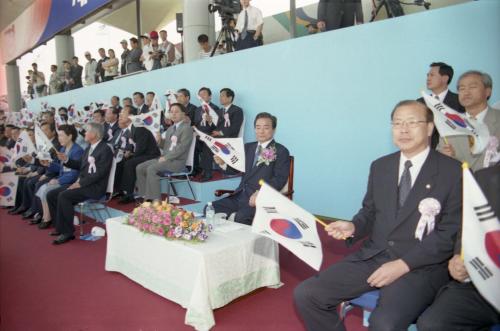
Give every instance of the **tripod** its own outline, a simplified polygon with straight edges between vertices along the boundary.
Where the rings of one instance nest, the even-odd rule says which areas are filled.
[[[216,42],[210,55],[212,58],[214,54],[218,48],[221,43],[225,43],[226,47],[226,52],[234,52],[235,50],[235,40],[233,40],[233,36],[235,35],[235,30],[231,27],[230,27],[226,24],[224,24],[217,38]]]
[[[371,17],[370,22],[374,21],[379,12],[382,7],[385,7],[387,14],[388,18],[402,16],[405,14],[402,8],[399,0],[380,0],[380,1],[373,12],[372,16]]]

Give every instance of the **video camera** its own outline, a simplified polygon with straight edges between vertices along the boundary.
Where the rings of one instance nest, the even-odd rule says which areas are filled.
[[[218,11],[223,21],[223,23],[226,19],[230,18],[233,18],[233,15],[241,12],[241,8],[240,1],[238,0],[214,0],[213,3],[208,4],[208,9],[209,13],[213,13],[217,11]]]

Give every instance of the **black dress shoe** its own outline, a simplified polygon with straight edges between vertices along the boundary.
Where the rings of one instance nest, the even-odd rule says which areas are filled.
[[[33,218],[33,216],[37,213],[30,211],[32,210],[29,210],[25,212],[22,215],[22,219],[26,220],[29,219]]]
[[[11,215],[18,215],[22,214],[28,210],[23,208],[19,208],[17,209],[11,213],[13,214]]]
[[[31,225],[35,225],[38,224],[42,222],[42,219],[41,218],[37,219],[35,218],[29,221],[30,226]]]
[[[73,234],[60,234],[52,243],[55,245],[60,245],[65,243],[76,238],[75,237]]]
[[[52,224],[52,221],[46,221],[48,222],[44,221],[40,221],[38,225],[38,228],[41,229],[45,229],[49,228]]]
[[[131,195],[126,195],[122,197],[118,202],[120,204],[127,204],[135,201],[134,197]]]
[[[57,231],[53,231],[48,234],[51,236],[59,236],[62,234]]]

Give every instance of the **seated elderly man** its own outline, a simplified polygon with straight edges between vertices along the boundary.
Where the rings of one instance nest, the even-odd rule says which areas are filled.
[[[75,238],[73,234],[74,230],[73,222],[74,216],[74,205],[89,199],[100,199],[106,192],[108,179],[111,168],[113,156],[111,149],[103,139],[104,135],[104,129],[102,124],[94,123],[89,123],[85,135],[85,139],[89,144],[80,160],[70,159],[67,154],[59,152],[56,154],[66,167],[74,169],[79,169],[80,173],[78,180],[68,187],[62,186],[47,193],[47,200],[49,207],[50,213],[53,217],[55,229],[57,229],[50,234],[57,237],[52,244],[59,245],[65,243]]]
[[[245,144],[245,158],[246,162],[244,175],[239,186],[232,195],[223,199],[213,202],[213,205],[216,213],[226,213],[228,216],[235,212],[235,221],[241,223],[251,225],[255,214],[255,202],[260,186],[259,182],[261,179],[276,189],[281,190],[287,182],[290,166],[290,161],[289,152],[286,147],[274,141],[274,136],[277,124],[277,118],[269,113],[264,112],[257,115],[254,122],[255,134],[258,141]],[[227,166],[221,158],[214,156],[215,162],[221,166],[224,170],[228,171]]]
[[[193,136],[193,131],[190,124],[185,122],[186,114],[186,109],[181,103],[175,103],[170,106],[169,112],[171,121],[173,121],[173,125],[169,127],[165,134],[165,138],[160,141],[160,146],[163,145],[163,155],[158,159],[150,160],[140,164],[136,170],[138,194],[148,200],[160,199],[161,195],[160,188],[160,178],[157,173],[167,171],[175,173],[184,170],[188,156]]]

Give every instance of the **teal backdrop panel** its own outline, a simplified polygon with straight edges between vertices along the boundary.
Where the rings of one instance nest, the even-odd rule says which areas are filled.
[[[246,118],[245,141],[253,140],[252,122],[255,115],[263,111],[271,112],[279,118],[276,140],[284,144],[296,158],[294,201],[313,213],[348,219],[359,209],[366,187],[369,165],[375,159],[396,149],[391,142],[390,113],[394,105],[402,99],[415,99],[425,87],[426,73],[431,62],[443,61],[452,65],[457,73],[451,86],[454,91],[458,75],[466,70],[475,69],[486,71],[492,75],[494,84],[493,102],[499,99],[500,71],[500,1],[482,0],[378,22],[273,44],[267,46],[177,66],[93,86],[29,102],[29,109],[39,110],[41,100],[55,107],[75,103],[78,108],[93,101],[108,100],[112,95],[129,96],[135,91],[164,93],[165,89],[187,87],[194,96],[200,87],[208,85],[214,92],[214,101],[218,104],[218,90],[229,86],[236,91],[235,103],[243,108]]]

